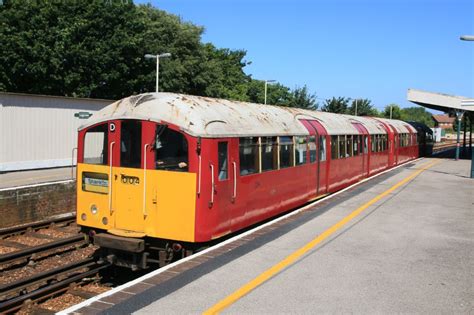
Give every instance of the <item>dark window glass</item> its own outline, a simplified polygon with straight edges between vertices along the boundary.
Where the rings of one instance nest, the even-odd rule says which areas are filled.
[[[307,137],[302,136],[304,137],[295,137],[295,144],[296,142],[295,149],[296,165],[298,165],[305,164],[307,160],[307,154],[308,148]]]
[[[346,151],[345,153],[346,145],[345,136],[341,135],[342,136],[338,136],[339,150],[339,158],[345,158],[346,156]]]
[[[338,149],[338,136],[331,136],[331,158],[333,159],[337,159],[339,158]]]
[[[155,146],[155,168],[159,170],[180,171],[188,171],[188,144],[184,135],[171,129],[164,125],[157,125],[156,130],[154,148]]]
[[[228,178],[228,143],[226,142],[219,142],[218,145],[218,165],[219,163],[218,176],[219,180],[227,180]]]
[[[309,147],[310,159],[310,163],[314,163],[316,161],[317,157],[317,150],[316,141],[316,137],[312,136],[310,136],[309,141]]]
[[[293,139],[292,137],[288,137],[284,136],[286,137],[281,137],[279,138],[280,150],[279,149],[280,155],[280,168],[284,168],[294,166],[294,158]]]
[[[141,156],[142,152],[141,139],[141,124],[139,121],[127,120],[121,122],[121,135],[120,154],[121,160],[120,164],[122,167],[141,168]]]
[[[108,124],[106,123],[101,125],[94,127],[88,130],[85,135],[84,144],[84,150],[83,163],[90,164],[107,165],[108,163]]]
[[[261,149],[262,167],[262,171],[274,170],[278,169],[278,162],[277,158],[278,150],[277,137],[261,137]]]
[[[376,152],[376,140],[375,135],[371,135],[370,138],[371,136],[371,152]]]
[[[324,136],[320,136],[319,138],[320,150],[319,149],[320,155],[320,161],[325,161],[326,159],[326,140]]]
[[[352,147],[353,143],[353,139],[352,135],[347,135],[346,138],[346,157],[352,157],[353,155],[353,149]]]
[[[356,135],[354,136],[353,137],[353,155],[355,156],[359,155],[360,151],[359,152],[360,144],[360,140],[361,136],[357,135]]]
[[[363,151],[364,153],[368,153],[368,136],[363,136]]]
[[[239,148],[240,168],[240,174],[241,176],[257,173],[259,172],[259,154],[258,137],[248,137],[246,138],[240,138]]]

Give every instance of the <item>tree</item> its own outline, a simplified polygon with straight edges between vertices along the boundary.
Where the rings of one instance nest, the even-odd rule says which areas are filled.
[[[322,111],[336,113],[342,114],[346,114],[348,110],[349,98],[339,97],[333,97],[330,99],[326,99],[324,104],[321,109]]]
[[[403,108],[402,111],[402,116],[403,120],[407,121],[411,121],[423,123],[427,125],[428,127],[432,127],[434,126],[434,122],[432,118],[432,114],[426,111],[425,108],[421,107],[411,107],[407,108]]]
[[[307,86],[305,85],[302,87],[295,87],[295,89],[291,91],[290,96],[289,106],[294,107],[306,109],[315,110],[318,108],[318,104],[316,100],[316,95],[309,92]]]
[[[392,113],[392,119],[398,119],[403,120],[403,113],[401,108],[396,104],[390,104],[385,107],[384,110],[382,114],[382,116],[386,118],[390,118],[390,110]]]
[[[380,115],[376,108],[372,105],[370,100],[368,99],[356,99],[352,101],[351,105],[348,111],[350,115],[364,116],[372,116],[376,117]],[[356,105],[357,107],[357,114],[356,112]]]
[[[247,84],[251,79],[242,69],[248,64],[244,59],[247,52],[238,50],[218,49],[211,44],[201,44],[202,27],[182,22],[180,18],[147,5],[136,5],[119,1],[39,1],[18,0],[5,2],[0,8],[0,44],[2,51],[0,58],[0,89],[15,92],[117,99],[133,94],[155,90],[155,63],[143,58],[146,53],[170,52],[173,56],[163,60],[160,69],[160,90],[234,99],[247,99]]]

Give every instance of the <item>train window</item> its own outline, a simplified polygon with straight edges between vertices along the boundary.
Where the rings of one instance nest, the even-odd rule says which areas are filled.
[[[307,154],[308,148],[307,137],[302,136],[304,137],[295,137],[295,156],[296,162],[295,160],[296,165],[306,164],[307,160]]]
[[[259,148],[258,137],[247,137],[245,138],[239,138],[239,143],[240,173],[241,176],[257,173],[259,172]]]
[[[353,137],[353,155],[355,156],[359,155],[359,148],[360,140],[361,136],[355,135]]]
[[[320,154],[319,157],[321,162],[326,160],[326,145],[325,136],[321,136],[319,137],[320,151],[319,149]]]
[[[262,171],[266,171],[278,169],[278,145],[276,137],[261,137],[261,151],[262,167]]]
[[[346,139],[344,135],[340,135],[339,137],[338,135],[339,151],[339,158],[345,158],[346,156]]]
[[[353,136],[351,135],[347,135],[346,138],[346,157],[352,157],[353,155]]]
[[[155,168],[159,170],[182,171],[188,171],[188,144],[184,135],[171,129],[164,125],[157,125],[156,130],[154,148],[155,146]]]
[[[92,164],[107,165],[108,139],[108,124],[103,124],[88,130],[85,135],[84,144],[84,154],[83,159],[84,163],[88,164]]]
[[[381,141],[380,140],[381,144],[381,150],[382,152],[385,151],[386,147],[386,135],[381,135],[380,139]]]
[[[279,149],[280,157],[280,168],[284,168],[294,166],[294,150],[293,137],[292,137],[282,136],[284,137],[279,137],[279,143],[280,151]]]
[[[309,147],[310,159],[310,163],[312,163],[316,162],[317,156],[317,152],[316,137],[314,136],[310,136],[309,141]]]
[[[371,135],[370,138],[371,136],[371,152],[376,152],[376,139],[375,135]]]
[[[219,142],[218,145],[218,178],[220,181],[227,180],[228,178],[228,143],[226,142]]]
[[[368,136],[363,136],[363,151],[365,154],[368,153]]]
[[[338,149],[338,136],[331,136],[331,158],[333,159],[337,159],[339,158]]]
[[[122,167],[140,168],[141,164],[141,122],[132,120],[125,120],[127,121],[122,121],[121,126],[120,163]]]

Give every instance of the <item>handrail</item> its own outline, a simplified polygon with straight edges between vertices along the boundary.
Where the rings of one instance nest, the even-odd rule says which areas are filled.
[[[113,147],[115,143],[116,142],[111,142],[109,151],[110,157],[109,161],[110,165],[109,174],[109,211],[111,216],[113,214],[112,205],[112,185],[113,179],[112,181],[113,163]]]
[[[145,144],[144,149],[144,173],[143,177],[144,177],[143,183],[144,181],[143,188],[143,215],[146,216],[147,216],[146,205],[146,194],[147,184],[146,179],[147,161],[146,156],[147,158],[147,148],[149,145],[150,144]]]
[[[236,201],[235,200],[237,196],[237,185],[236,168],[236,162],[232,162],[233,166],[233,176],[234,174],[233,183],[233,192],[232,201]]]
[[[202,160],[201,155],[199,155],[198,160],[198,189],[197,193],[199,197],[200,196],[201,190],[201,170]]]
[[[71,166],[71,179],[74,180],[74,151],[77,151],[78,148],[76,147],[72,149],[72,153]]]
[[[210,164],[211,172],[211,197],[210,206],[212,206],[214,202],[214,195],[215,187],[214,172],[214,168],[213,164]]]

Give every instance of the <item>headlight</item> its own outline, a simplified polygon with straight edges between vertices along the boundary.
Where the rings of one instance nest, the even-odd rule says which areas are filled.
[[[85,213],[82,213],[81,215],[81,219],[84,221],[86,221],[87,217]]]
[[[108,224],[108,220],[107,217],[103,217],[102,220],[103,225],[107,225]]]
[[[96,205],[94,204],[92,205],[91,205],[90,209],[91,213],[95,215],[96,213],[97,215],[98,210]]]

